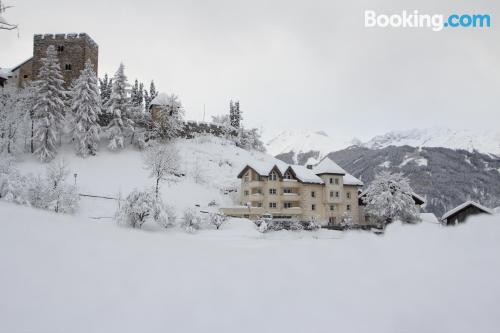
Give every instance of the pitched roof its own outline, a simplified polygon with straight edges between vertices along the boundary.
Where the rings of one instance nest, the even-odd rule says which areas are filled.
[[[347,174],[343,176],[343,184],[346,185],[364,186],[363,182],[350,174]]]
[[[281,175],[283,175],[289,166],[285,163],[277,160],[276,163],[271,163],[258,161],[254,161],[245,166],[245,168],[239,173],[238,178],[242,178],[244,174],[248,168],[249,168],[253,169],[256,173],[262,176],[266,176],[270,174],[271,171],[275,168],[278,170]]]
[[[441,220],[444,220],[458,212],[459,212],[471,206],[475,207],[485,213],[489,214],[493,214],[492,210],[473,201],[467,201],[460,205],[447,212],[442,216]]]
[[[329,158],[325,157],[322,161],[313,168],[314,173],[318,175],[323,174],[336,174],[345,175],[347,172]]]
[[[307,167],[299,165],[291,165],[290,167],[298,180],[304,183],[323,184],[323,180],[314,173],[313,170],[307,168]]]
[[[11,72],[13,72],[17,70],[19,68],[33,59],[33,57],[31,57],[29,58],[16,66],[10,69]]]

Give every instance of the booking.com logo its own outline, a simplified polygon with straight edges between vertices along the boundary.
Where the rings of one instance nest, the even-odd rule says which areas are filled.
[[[457,28],[461,27],[466,28],[489,28],[491,24],[491,19],[489,14],[451,14],[445,19],[445,15],[437,14],[432,15],[426,14],[421,14],[416,10],[409,12],[403,10],[401,14],[394,14],[390,15],[382,14],[378,14],[372,10],[365,10],[365,27],[369,28],[376,27],[380,27],[384,28],[388,27],[399,28],[430,28],[434,31],[441,31],[445,28]]]

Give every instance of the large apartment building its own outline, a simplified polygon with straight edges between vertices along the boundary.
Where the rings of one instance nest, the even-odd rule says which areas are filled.
[[[314,218],[322,225],[334,226],[340,224],[343,217],[350,216],[354,224],[363,224],[364,218],[359,206],[358,195],[363,183],[348,173],[328,157],[315,166],[288,165],[284,163],[279,163],[271,165],[256,163],[249,164],[237,175],[241,180],[240,205],[221,209],[227,215],[255,219],[267,213],[271,214],[275,217],[288,218],[296,218],[300,220],[307,220]]]

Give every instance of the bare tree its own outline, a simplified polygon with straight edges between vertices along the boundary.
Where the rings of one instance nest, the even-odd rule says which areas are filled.
[[[0,1],[0,29],[3,30],[13,30],[18,28],[18,26],[17,25],[8,23],[3,17],[3,13],[8,9],[14,7],[12,6],[7,6],[3,4],[1,0]]]
[[[158,197],[160,182],[166,180],[175,175],[178,174],[179,166],[179,155],[176,147],[172,144],[156,144],[147,149],[144,154],[144,162],[146,166],[146,169],[150,171],[150,176],[156,180],[156,185],[155,189],[156,197]]]

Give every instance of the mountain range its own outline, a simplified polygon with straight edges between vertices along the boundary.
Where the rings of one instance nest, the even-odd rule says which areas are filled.
[[[448,210],[468,200],[476,201],[490,207],[500,206],[500,132],[444,129],[425,129],[423,130],[397,131],[378,136],[366,142],[339,140],[332,139],[322,132],[294,131],[286,131],[267,143],[268,152],[287,163],[312,164],[326,156],[330,157],[346,170],[368,185],[377,173],[383,170],[402,173],[409,178],[413,189],[428,200],[425,210],[440,216]]]

